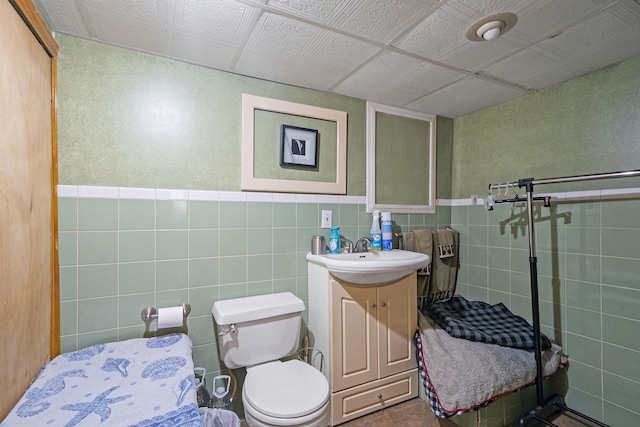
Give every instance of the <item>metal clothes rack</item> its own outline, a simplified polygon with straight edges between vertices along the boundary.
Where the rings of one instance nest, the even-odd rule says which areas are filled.
[[[538,286],[538,280],[533,211],[534,200],[543,200],[545,206],[549,207],[549,196],[533,198],[533,191],[534,185],[538,185],[571,182],[640,176],[640,170],[613,172],[608,173],[541,179],[527,178],[516,181],[498,184],[489,184],[489,190],[513,187],[525,187],[527,194],[526,200],[527,204],[529,243],[529,255],[531,290],[533,330],[534,336],[534,349],[537,373],[535,379],[537,407],[522,415],[519,421],[519,427],[528,427],[533,420],[535,425],[543,424],[549,426],[558,427],[547,419],[550,415],[560,412],[569,412],[576,416],[599,426],[608,427],[607,425],[600,422],[566,406],[562,397],[558,395],[554,395],[545,402],[543,391],[543,375]],[[510,199],[496,200],[496,203],[519,201],[523,202],[522,198]]]

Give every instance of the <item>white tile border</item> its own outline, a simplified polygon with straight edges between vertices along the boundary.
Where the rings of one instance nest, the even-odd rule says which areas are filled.
[[[247,194],[242,192],[223,191],[219,191],[219,200],[222,201],[237,201],[241,202],[247,200]]]
[[[156,194],[155,190],[151,189],[139,188],[119,188],[119,197],[123,199],[133,199],[156,200]]]
[[[188,200],[188,190],[168,189],[155,189],[156,196],[156,200]]]
[[[189,190],[189,194],[188,196],[189,200],[204,201],[218,201],[220,197],[218,191],[205,191],[193,190]]]
[[[273,202],[276,203],[295,203],[295,194],[281,193],[274,193],[273,196]]]
[[[57,185],[58,197],[69,198],[139,199],[172,200],[229,201],[288,203],[330,204],[366,204],[366,196],[315,195],[310,194],[224,191],[161,189],[91,186]],[[535,198],[548,196],[557,201],[602,200],[640,197],[640,188],[621,188],[613,189],[534,194]],[[474,198],[461,198],[459,199],[436,199],[437,206],[473,206]],[[479,197],[475,201],[475,205],[484,205],[484,199]]]
[[[342,196],[332,195],[320,195],[318,198],[318,203],[323,204],[339,204]]]
[[[119,191],[117,187],[88,186],[78,186],[78,198],[92,198],[113,199],[117,199]]]
[[[78,196],[78,188],[77,186],[67,185],[58,185],[57,188],[57,196],[60,197],[77,198]]]
[[[252,192],[248,192],[247,195],[247,201],[250,202],[272,202],[273,200],[273,194],[271,193]]]

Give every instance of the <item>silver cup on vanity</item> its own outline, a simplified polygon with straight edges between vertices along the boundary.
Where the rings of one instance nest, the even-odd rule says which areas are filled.
[[[315,255],[321,255],[326,253],[326,240],[324,236],[318,235],[316,235],[312,237],[311,248],[311,253]]]

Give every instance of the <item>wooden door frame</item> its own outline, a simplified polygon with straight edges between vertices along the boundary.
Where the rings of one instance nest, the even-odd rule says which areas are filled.
[[[58,252],[58,219],[57,196],[58,173],[57,166],[57,123],[56,106],[57,84],[57,62],[58,46],[50,30],[31,0],[8,0],[24,21],[51,59],[51,124],[52,138],[51,145],[52,149],[51,192],[52,196],[51,205],[51,303],[50,357],[52,358],[59,354],[60,350],[60,298]]]

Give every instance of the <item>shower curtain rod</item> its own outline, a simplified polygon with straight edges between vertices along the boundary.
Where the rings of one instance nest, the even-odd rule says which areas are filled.
[[[627,171],[623,171],[597,174],[580,175],[561,177],[541,179],[528,178],[499,184],[489,184],[489,189],[499,189],[503,187],[524,187],[528,184],[535,185],[539,185],[556,183],[573,182],[594,180],[618,178],[625,178],[629,177],[640,176],[640,170],[631,170]]]
[[[527,205],[529,238],[531,293],[535,359],[536,363],[536,378],[535,383],[536,389],[537,407],[521,416],[519,423],[519,427],[525,427],[532,421],[550,426],[558,427],[545,418],[557,412],[567,411],[583,419],[602,427],[607,427],[607,425],[566,406],[562,397],[558,395],[554,395],[545,402],[543,391],[543,374],[539,304],[537,262],[535,246],[535,233],[533,209],[533,189],[534,185],[582,181],[640,176],[640,170],[625,171],[542,179],[526,178],[511,182],[499,184],[489,184],[489,189],[499,189],[503,187],[525,187],[527,194]],[[549,203],[545,199],[545,207]]]

